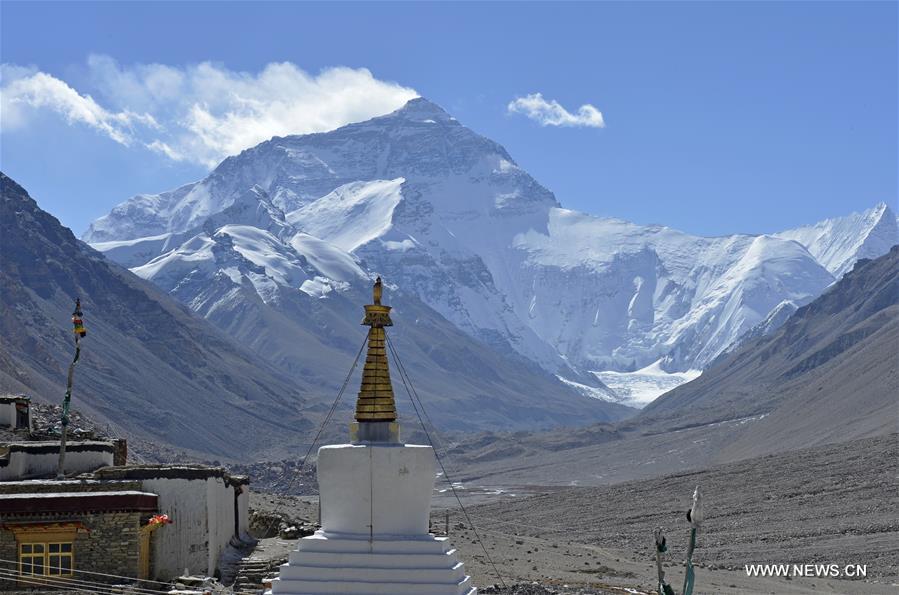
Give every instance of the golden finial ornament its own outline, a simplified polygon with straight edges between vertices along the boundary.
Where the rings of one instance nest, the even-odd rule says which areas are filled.
[[[382,279],[378,276],[373,287],[373,305],[381,305],[382,291]]]
[[[373,286],[373,304],[365,305],[365,317],[362,324],[370,327],[368,334],[368,348],[354,417],[357,422],[393,422],[397,419],[395,400],[390,377],[386,340],[385,327],[393,325],[389,315],[391,307],[381,304],[382,294],[382,282],[379,276]]]

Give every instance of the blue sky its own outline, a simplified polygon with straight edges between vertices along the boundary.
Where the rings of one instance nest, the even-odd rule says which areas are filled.
[[[163,191],[204,176],[217,156],[267,130],[317,130],[399,101],[413,90],[443,106],[463,123],[498,142],[568,208],[646,223],[660,223],[704,235],[770,232],[869,207],[882,200],[895,207],[897,196],[897,8],[896,2],[696,3],[309,3],[14,3],[1,3],[4,112],[0,137],[0,167],[32,192],[41,205],[80,234],[90,221],[135,193]],[[538,93],[575,115],[584,104],[601,113],[602,120],[574,117],[570,126],[550,126],[508,109],[510,101]],[[189,92],[163,97],[165,76],[178,78]],[[236,106],[252,115],[235,119],[228,116]],[[291,65],[265,71],[267,64],[287,62]]]

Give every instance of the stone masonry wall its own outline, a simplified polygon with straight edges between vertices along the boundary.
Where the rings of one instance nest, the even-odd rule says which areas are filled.
[[[0,568],[6,571],[17,570],[17,566],[8,561],[18,561],[18,549],[14,534],[9,531],[0,529],[0,560],[5,561],[0,563]],[[0,590],[10,590],[15,588],[15,583],[0,578]]]
[[[139,529],[142,512],[118,512],[112,513],[94,512],[77,515],[25,515],[3,519],[5,524],[15,524],[21,522],[48,522],[52,523],[81,522],[90,532],[79,532],[74,541],[74,569],[129,577],[137,577],[139,560]],[[0,530],[0,560],[17,560],[18,548],[14,533],[3,526]],[[76,579],[102,582],[114,582],[115,579],[91,575],[80,575],[76,572]],[[11,590],[16,585],[7,580],[0,580],[0,590]],[[0,563],[0,567],[10,570],[10,563]]]

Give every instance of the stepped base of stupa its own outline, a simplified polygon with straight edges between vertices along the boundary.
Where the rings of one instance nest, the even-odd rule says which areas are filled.
[[[271,594],[309,595],[330,594],[451,595],[474,595],[476,591],[454,549],[445,538],[428,535],[411,537],[382,535],[371,541],[368,535],[328,533],[320,530],[313,535],[299,540],[297,550],[291,553],[287,563],[281,566],[279,578],[272,582]]]

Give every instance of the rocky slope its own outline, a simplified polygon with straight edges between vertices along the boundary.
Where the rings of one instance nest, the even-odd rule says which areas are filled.
[[[470,516],[483,534],[499,533],[509,535],[505,541],[496,535],[498,563],[512,575],[539,581],[543,574],[564,571],[601,580],[627,569],[642,577],[638,584],[622,584],[648,592],[653,588],[654,566],[653,530],[664,526],[669,546],[667,578],[679,590],[683,575],[682,561],[690,528],[684,518],[695,486],[701,486],[706,515],[694,555],[698,566],[697,591],[704,593],[818,593],[894,593],[899,575],[899,554],[893,544],[899,536],[899,501],[892,495],[899,464],[896,435],[887,436],[801,450],[784,455],[761,457],[698,471],[600,487],[556,489],[530,498],[498,496],[495,503],[468,508]],[[867,564],[868,581],[781,578],[769,584],[746,576],[743,565],[763,563],[798,564],[812,563]],[[548,564],[547,557],[573,543],[592,547],[580,561],[567,556]],[[488,566],[465,559],[468,569],[492,582]],[[459,539],[461,551],[478,552]],[[565,580],[578,581],[577,575],[567,574]],[[594,566],[595,574],[582,572]],[[535,565],[540,572],[528,572]]]
[[[0,173],[0,294],[5,312],[0,322],[0,388],[5,391],[24,392],[45,403],[63,398],[66,371],[74,351],[70,320],[74,297],[81,297],[88,332],[76,373],[73,404],[102,424],[108,421],[136,437],[160,441],[188,450],[226,456],[258,455],[269,450],[273,437],[295,445],[303,442],[313,421],[300,411],[306,402],[305,391],[273,368],[233,343],[228,337],[147,282],[115,264],[81,242],[49,214],[41,210],[25,190],[8,177]],[[217,412],[211,424],[209,412]]]

